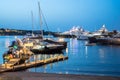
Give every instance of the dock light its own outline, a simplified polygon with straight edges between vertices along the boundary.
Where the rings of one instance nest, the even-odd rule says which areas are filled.
[[[58,40],[59,42],[63,42],[64,40],[64,38],[59,38]]]
[[[5,62],[5,69],[7,69],[7,62]]]

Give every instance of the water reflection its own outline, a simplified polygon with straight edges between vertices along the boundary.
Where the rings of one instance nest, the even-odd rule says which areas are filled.
[[[5,41],[5,46],[7,49],[9,45],[10,47],[10,41],[8,37]]]
[[[37,54],[33,55],[30,59],[30,62],[35,61],[37,62],[38,60],[42,60],[40,61],[44,60],[57,57],[60,56],[65,56],[67,54],[61,53],[56,53],[52,54]],[[49,63],[51,64],[47,64],[49,65],[49,68],[48,67],[47,65],[44,65],[40,67],[43,68],[43,72],[46,73],[47,72],[46,69],[51,69],[53,69],[53,63]],[[31,69],[28,69],[28,71],[38,72],[37,69],[39,67],[35,67]],[[57,65],[57,62],[56,63]],[[54,63],[54,65],[55,65],[55,64]]]
[[[105,53],[103,49],[99,49],[100,58],[104,58],[105,57]]]
[[[70,39],[69,50],[70,48],[70,53],[72,53],[73,54],[78,53],[78,48],[79,44],[77,38],[73,39]]]
[[[89,47],[85,46],[85,54],[86,60],[88,57],[88,48]]]
[[[65,61],[63,61],[52,63],[42,66],[29,69],[28,70],[28,71],[33,72],[39,72],[52,73],[56,73],[63,74],[61,73],[68,74],[80,74],[95,75],[99,75],[116,76],[120,76],[120,46],[106,46],[101,45],[89,46],[85,46],[85,41],[81,41],[76,39],[67,39],[68,43],[68,47],[65,51],[64,49],[62,55],[68,55],[69,59]],[[0,60],[1,64],[3,62],[2,59],[2,52],[3,54],[6,50],[5,45],[6,47],[5,42],[9,42],[10,39],[10,42],[14,40],[14,36],[12,37],[0,37],[0,54],[1,52]],[[57,54],[40,54],[32,56],[30,60],[32,61],[37,60],[43,60],[48,58],[57,56],[61,54],[61,53]],[[9,40],[6,40],[7,39]]]
[[[54,58],[60,56],[64,56],[64,54],[62,53],[59,53],[55,54],[36,54],[32,56],[31,56],[30,60],[32,63],[32,61],[45,60],[50,58]]]

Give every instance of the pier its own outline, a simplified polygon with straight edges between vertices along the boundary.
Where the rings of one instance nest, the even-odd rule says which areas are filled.
[[[48,40],[46,41],[42,41],[38,39],[37,40],[36,37],[31,37],[36,39],[30,39],[26,38],[22,41],[21,39],[17,38],[15,42],[14,40],[12,43],[13,44],[9,46],[9,50],[3,54],[3,64],[0,65],[0,73],[4,72],[8,72],[17,71],[23,70],[33,67],[35,67],[51,63],[57,62],[63,60],[61,61],[68,59],[68,56],[63,56],[65,55],[61,54],[62,50],[66,48],[67,46],[67,42],[59,42],[46,39]],[[53,52],[56,52],[54,55]]]
[[[16,64],[19,63],[20,59],[12,59],[8,62],[0,65],[0,73],[14,71],[18,71],[28,69],[28,68],[40,66],[51,63],[61,61],[68,59],[68,56],[58,55],[60,56],[52,56],[48,58],[44,59],[36,60],[36,59],[32,61],[29,61],[29,60],[26,62],[22,64]]]

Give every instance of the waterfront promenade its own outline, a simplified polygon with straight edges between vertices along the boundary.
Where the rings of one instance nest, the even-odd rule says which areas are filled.
[[[78,75],[64,74],[54,74],[50,73],[52,74],[48,73],[41,73],[27,72],[10,72],[6,73],[2,73],[0,76],[0,80],[120,80],[120,77],[116,77],[104,76],[96,76],[82,75]]]

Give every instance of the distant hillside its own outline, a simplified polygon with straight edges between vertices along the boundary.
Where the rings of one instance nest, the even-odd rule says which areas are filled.
[[[32,30],[22,30],[12,29],[8,29],[0,28],[0,35],[21,35],[32,34]],[[53,32],[48,31],[44,31],[43,29],[43,33],[44,35],[53,34]],[[33,33],[36,34],[41,34],[41,31],[39,30],[34,30]]]

